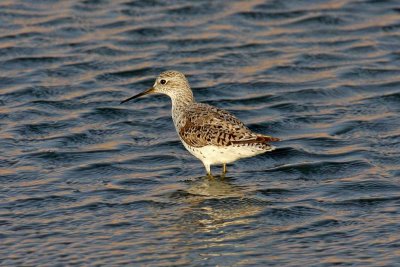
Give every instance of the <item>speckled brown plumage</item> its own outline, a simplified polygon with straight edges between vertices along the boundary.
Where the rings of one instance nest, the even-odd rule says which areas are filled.
[[[261,146],[268,145],[268,142],[280,141],[279,139],[273,137],[255,134],[238,119],[228,112],[206,104],[198,103],[194,103],[186,108],[182,114],[181,121],[182,126],[179,130],[180,137],[189,145],[193,147],[202,147],[208,145],[220,146],[241,145],[257,145]]]

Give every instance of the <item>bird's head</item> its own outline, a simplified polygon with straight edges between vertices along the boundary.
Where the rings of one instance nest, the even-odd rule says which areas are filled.
[[[140,93],[122,101],[121,104],[144,95],[155,93],[159,93],[164,94],[169,96],[173,101],[178,98],[185,99],[189,98],[193,102],[193,95],[189,85],[189,83],[184,74],[180,72],[176,71],[165,71],[158,76],[155,81],[154,85],[150,88]]]

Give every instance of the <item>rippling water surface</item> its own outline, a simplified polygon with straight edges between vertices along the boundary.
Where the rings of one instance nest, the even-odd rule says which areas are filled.
[[[243,266],[247,265],[314,266],[346,265],[367,266],[393,266],[400,262],[400,8],[399,1],[348,0],[314,1],[215,1],[49,0],[32,1],[2,0],[0,7],[0,266],[122,265],[175,266]],[[177,69],[187,74],[197,99],[231,111],[255,131],[283,138],[275,152],[236,162],[225,179],[207,179],[201,162],[191,156],[179,142],[170,117],[170,99],[160,95],[143,98],[125,105],[118,105],[121,100],[151,86],[157,73],[169,69]]]

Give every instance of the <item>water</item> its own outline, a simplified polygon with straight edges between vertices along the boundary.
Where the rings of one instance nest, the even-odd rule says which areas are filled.
[[[3,0],[0,6],[0,266],[124,265],[165,266],[251,266],[255,265],[312,266],[348,265],[363,266],[394,266],[400,262],[400,65],[400,10],[398,1],[261,1],[159,1],[53,0],[25,1]],[[255,131],[283,138],[276,151],[256,157],[239,161],[228,168],[228,178],[208,180],[201,162],[191,156],[179,142],[170,117],[170,100],[162,95],[143,98],[120,106],[120,101],[151,86],[160,71],[176,69],[187,74],[197,99],[231,111]],[[222,170],[214,167],[214,174]]]

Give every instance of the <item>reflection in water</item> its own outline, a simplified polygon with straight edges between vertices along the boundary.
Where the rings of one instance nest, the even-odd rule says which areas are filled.
[[[237,185],[233,184],[234,180],[232,177],[224,176],[226,177],[220,176],[215,176],[212,178],[206,177],[200,177],[195,179],[188,182],[189,185],[188,192],[194,195],[199,195],[205,197],[203,198],[210,197],[222,198],[231,197],[243,197],[243,188]]]
[[[242,224],[249,223],[250,219],[245,217],[250,217],[260,211],[260,207],[245,198],[245,188],[239,186],[234,184],[232,179],[228,177],[216,177],[211,179],[206,176],[191,182],[187,191],[191,194],[184,200],[188,204],[184,211],[184,217],[187,218],[188,227],[191,228],[190,224],[199,225],[198,231],[205,231],[216,230],[219,228],[224,227],[230,224]],[[195,220],[190,220],[191,217]]]
[[[227,256],[236,250],[244,246],[235,241],[242,240],[252,234],[248,226],[256,223],[258,213],[265,208],[266,203],[252,199],[246,197],[246,188],[235,184],[233,178],[229,177],[218,177],[210,178],[206,176],[187,181],[188,187],[185,194],[179,200],[183,207],[174,215],[178,217],[164,230],[167,232],[176,232],[174,243],[178,244],[179,250],[187,258],[202,264],[213,264],[212,259],[216,257]],[[234,264],[234,260],[227,258],[225,264],[231,265]]]

